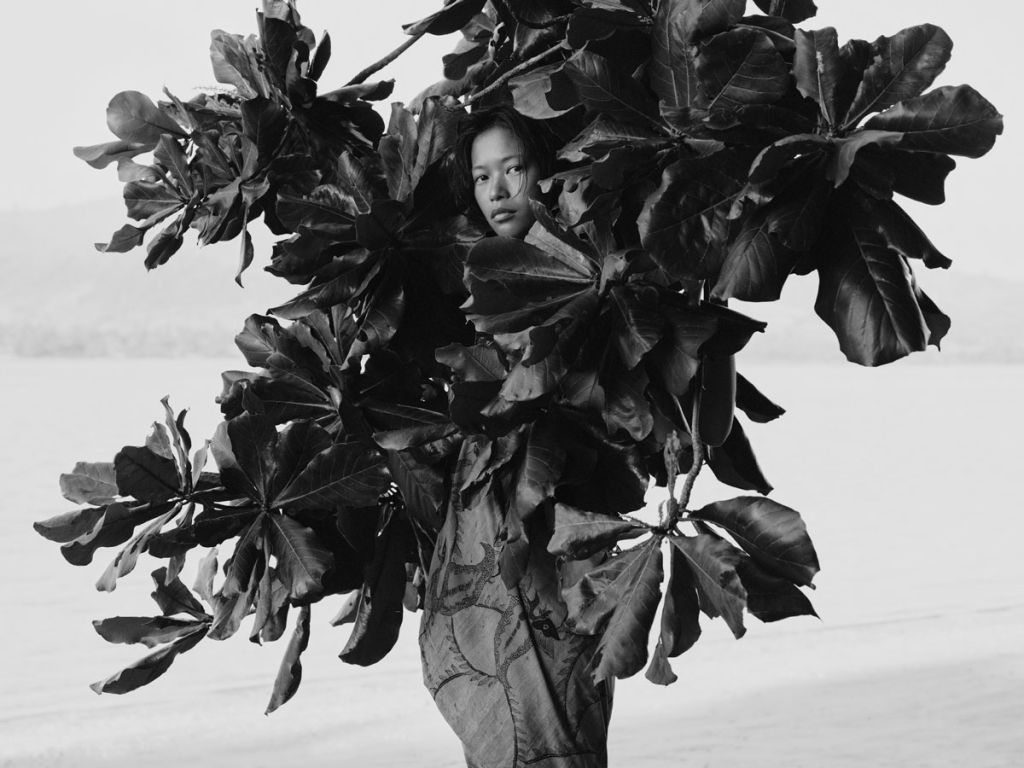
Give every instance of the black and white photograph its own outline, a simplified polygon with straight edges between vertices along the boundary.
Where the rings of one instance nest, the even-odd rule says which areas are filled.
[[[565,768],[1011,768],[1024,765],[1024,416],[1024,266],[1017,228],[1024,154],[1017,130],[1024,100],[1013,63],[1020,33],[1011,4],[872,0],[273,0],[46,2],[12,4],[1,54],[7,83],[0,213],[0,387],[4,513],[0,517],[0,768],[266,767]]]

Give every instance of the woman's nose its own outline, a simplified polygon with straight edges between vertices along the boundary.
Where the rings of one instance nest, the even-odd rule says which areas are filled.
[[[501,178],[494,178],[491,182],[489,190],[489,198],[491,201],[502,199],[508,196],[507,186]]]

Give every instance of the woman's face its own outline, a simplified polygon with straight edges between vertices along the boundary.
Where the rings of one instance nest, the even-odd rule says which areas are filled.
[[[537,184],[540,173],[537,164],[525,156],[519,142],[513,133],[503,126],[492,126],[476,136],[471,147],[471,160],[475,201],[495,234],[522,239],[535,221],[529,202],[529,198]]]

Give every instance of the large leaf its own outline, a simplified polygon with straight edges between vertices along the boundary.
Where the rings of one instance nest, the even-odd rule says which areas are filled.
[[[927,347],[929,329],[914,295],[911,273],[904,257],[890,248],[887,242],[876,230],[851,222],[833,225],[828,241],[829,258],[819,266],[819,285],[815,311],[836,333],[841,349],[848,359],[863,365],[874,366],[887,363]]]
[[[796,51],[793,66],[793,73],[797,88],[802,95],[813,100],[819,104],[821,114],[828,126],[835,126],[837,122],[835,92],[840,76],[841,63],[836,30],[830,26],[821,30],[815,31],[796,30],[795,35]]]
[[[766,498],[756,497],[738,497],[725,501],[714,502],[688,514],[692,517],[717,524],[729,531],[735,541],[762,566],[769,571],[783,576],[800,585],[809,585],[819,569],[817,556],[799,512]]]
[[[795,24],[815,16],[817,12],[817,8],[813,0],[754,0],[756,6],[765,14],[774,13]]]
[[[33,522],[33,527],[36,532],[48,539],[60,543],[66,543],[71,542],[93,531],[105,516],[107,507],[97,507],[75,510],[57,515],[42,521]],[[120,509],[124,508],[120,505],[116,505]]]
[[[965,156],[976,158],[988,152],[1003,129],[1002,117],[993,105],[969,85],[939,87],[922,96],[904,101],[883,113],[872,117],[865,125],[865,129],[898,132],[903,134],[898,146],[906,149]]]
[[[184,132],[178,124],[158,107],[145,95],[136,91],[123,91],[114,96],[107,108],[107,126],[121,140],[155,146],[163,133],[167,133],[178,136],[183,136]]]
[[[77,462],[70,473],[61,474],[59,479],[61,492],[64,498],[76,503],[102,505],[112,502],[118,494],[114,466],[112,462]]]
[[[735,569],[743,554],[719,537],[706,534],[700,534],[694,537],[686,536],[670,536],[669,541],[685,558],[695,576],[700,598],[700,607],[711,618],[722,616],[736,638],[742,637],[746,630],[743,624],[743,611],[746,605],[746,592]]]
[[[403,25],[403,31],[409,35],[419,35],[425,33],[435,35],[445,35],[458,31],[468,23],[480,11],[484,4],[484,0],[447,0],[441,9],[418,21]]]
[[[338,505],[355,506],[368,506],[376,503],[378,496],[386,489],[389,479],[386,466],[378,451],[363,444],[354,442],[336,444],[316,455],[309,463],[271,502],[272,507],[286,507],[290,509],[330,509]]]
[[[299,687],[302,677],[301,655],[308,645],[310,626],[310,606],[302,606],[298,613],[294,630],[278,671],[269,703],[264,714],[269,714],[291,699]]]
[[[693,573],[686,559],[678,547],[670,547],[670,576],[662,609],[660,641],[664,652],[668,657],[678,656],[693,646],[700,637],[701,631],[699,620],[700,607]]]
[[[717,161],[682,159],[664,168],[659,188],[649,195],[637,220],[641,241],[657,264],[673,277],[702,279],[716,274],[721,264],[722,252],[728,233],[728,208],[738,184],[732,168]]]
[[[580,100],[588,112],[604,114],[624,122],[649,122],[655,119],[656,107],[653,99],[649,97],[643,85],[628,74],[617,70],[613,62],[587,50],[580,50],[569,59],[563,69],[574,85]]]
[[[866,114],[882,111],[902,101],[918,96],[928,88],[944,68],[951,55],[952,41],[942,29],[929,23],[902,30],[892,37],[879,37],[873,44],[875,55],[874,61],[866,70],[853,102],[843,120],[843,128],[855,126]]]
[[[106,693],[121,694],[129,692],[149,683],[164,674],[178,655],[191,649],[206,636],[207,629],[203,626],[150,654],[108,678],[89,685],[97,693]]]
[[[273,479],[274,451],[278,438],[278,434],[272,422],[267,418],[247,413],[243,414],[228,421],[226,428],[237,467],[248,481],[249,489],[254,499],[265,501],[269,494]]]
[[[333,565],[333,558],[330,552],[324,548],[314,531],[288,516],[281,514],[268,514],[266,524],[271,552],[277,559],[278,575],[289,591],[289,597],[297,603],[320,597],[323,591],[323,577]]]
[[[581,256],[575,260],[555,252],[548,252],[512,238],[486,238],[472,248],[466,267],[466,282],[472,297],[463,307],[479,332],[490,333],[515,332],[544,322],[579,294],[591,290],[594,284],[594,276],[588,262]]]
[[[550,553],[572,559],[583,559],[612,546],[619,541],[638,537],[649,531],[649,527],[637,521],[618,517],[598,514],[556,502],[554,516],[554,529],[547,547]]]
[[[748,106],[773,104],[784,95],[789,85],[789,68],[765,33],[752,28],[736,28],[714,37],[702,50],[695,64],[703,98],[701,105],[710,112],[722,111],[729,112]]]
[[[617,603],[605,625],[595,653],[593,677],[596,683],[613,677],[626,678],[642,669],[647,660],[647,640],[661,596],[661,583],[663,576],[661,537],[654,537],[635,548],[639,553],[609,586],[605,594]]]
[[[806,615],[817,616],[808,598],[789,580],[775,576],[763,570],[750,560],[742,560],[736,567],[747,594],[747,610],[761,621],[770,622],[792,617]]]
[[[708,448],[708,464],[719,481],[743,490],[754,490],[766,494],[772,490],[772,486],[764,475],[758,463],[739,419],[734,417],[731,431],[722,446]]]
[[[166,500],[179,493],[179,476],[177,466],[173,460],[162,457],[143,447],[125,446],[115,457],[114,464],[117,486],[121,495],[132,496],[140,501],[157,502]]]
[[[185,613],[197,618],[207,618],[208,615],[199,602],[176,575],[168,581],[168,573],[166,568],[159,568],[151,574],[155,587],[151,595],[165,617]]]
[[[111,643],[141,643],[150,648],[173,641],[203,627],[205,623],[192,619],[186,620],[166,617],[117,617],[93,621],[93,627],[102,638]]]
[[[393,513],[377,538],[373,558],[367,570],[365,582],[361,588],[352,632],[339,657],[347,663],[369,666],[383,658],[392,648],[397,640],[401,624],[406,581],[405,555],[409,548],[411,532],[408,521]]]

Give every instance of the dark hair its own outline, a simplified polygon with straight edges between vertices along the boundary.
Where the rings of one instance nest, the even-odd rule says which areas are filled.
[[[451,163],[452,188],[456,202],[464,209],[471,218],[480,218],[473,191],[471,154],[474,139],[480,134],[493,127],[503,127],[512,133],[519,142],[526,161],[536,163],[540,170],[541,179],[552,174],[554,163],[554,138],[547,129],[537,122],[523,116],[510,105],[498,105],[477,110],[465,116],[460,124],[450,159]]]

